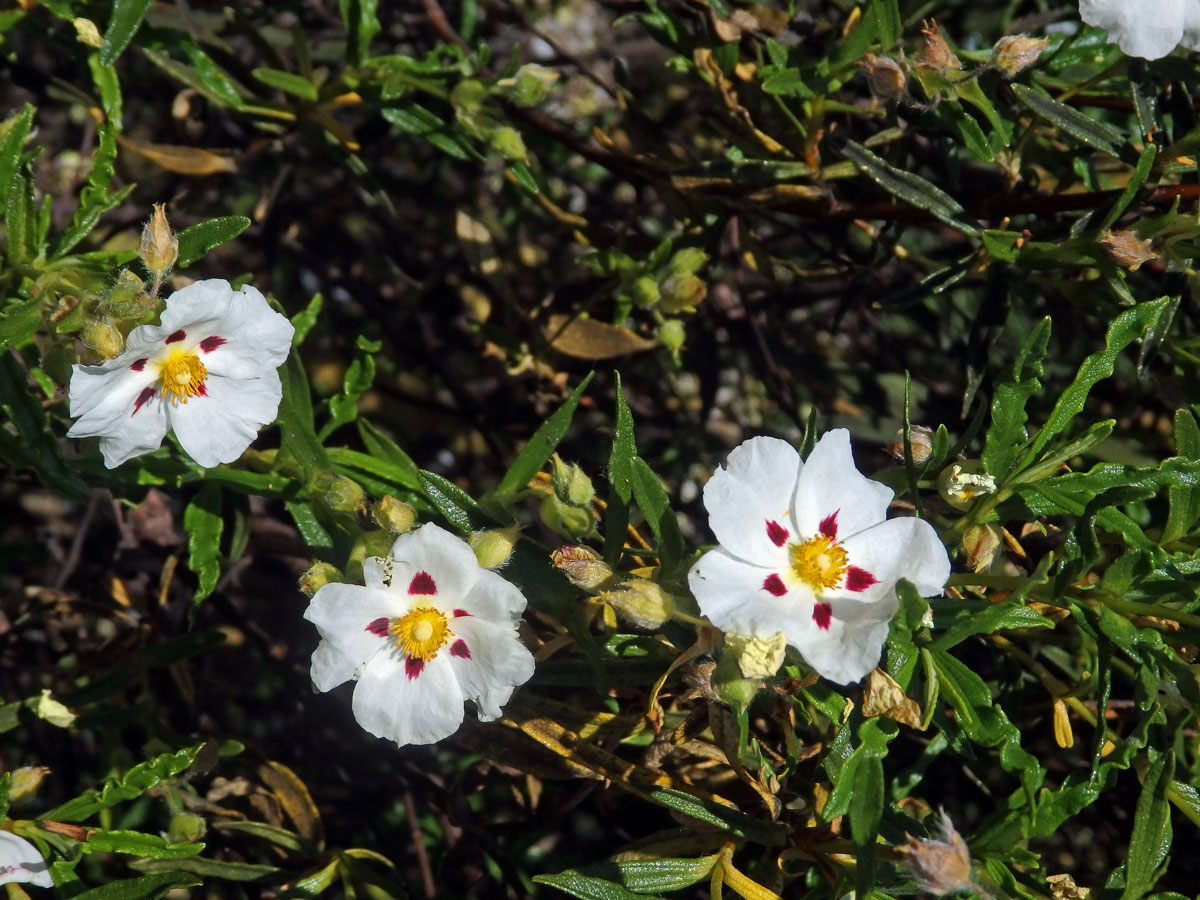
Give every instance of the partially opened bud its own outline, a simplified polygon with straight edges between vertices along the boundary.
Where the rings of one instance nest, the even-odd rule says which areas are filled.
[[[394,534],[403,534],[411,530],[417,518],[417,511],[411,504],[386,494],[372,506],[371,511],[374,521],[382,528]]]
[[[168,221],[165,210],[166,204],[154,204],[152,216],[143,229],[139,251],[139,257],[148,270],[155,275],[157,283],[173,268],[178,258],[179,242]]]
[[[654,582],[643,578],[632,578],[611,591],[604,591],[598,594],[598,598],[611,606],[621,617],[635,626],[649,630],[656,629],[668,619],[675,608],[674,598]]]
[[[1034,63],[1050,43],[1049,38],[1032,38],[1024,34],[1004,36],[994,45],[992,62],[1011,77]]]
[[[939,818],[934,838],[918,839],[908,835],[908,842],[895,848],[904,857],[914,877],[923,890],[938,896],[968,891],[974,892],[978,891],[971,878],[971,861],[968,847],[944,810],[939,810]]]
[[[949,70],[959,70],[963,67],[961,62],[941,35],[940,29],[935,20],[930,20],[923,23],[922,34],[924,38],[924,44],[917,63],[921,67],[931,69],[943,74]]]
[[[564,545],[551,553],[552,564],[562,572],[575,586],[587,591],[594,591],[611,584],[614,578],[614,573],[610,566],[594,551],[584,546]]]
[[[659,306],[663,313],[671,315],[681,312],[694,312],[697,305],[704,300],[707,293],[707,285],[702,279],[693,274],[672,275],[660,283],[662,297]]]
[[[578,540],[591,534],[594,528],[595,520],[590,509],[570,504],[561,500],[554,494],[546,494],[542,501],[539,510],[540,516],[544,524],[557,534],[569,540]]]
[[[890,58],[867,53],[858,64],[865,72],[871,94],[877,99],[885,102],[902,97],[906,93],[907,73],[899,63]]]
[[[1134,232],[1129,230],[1121,231],[1105,231],[1100,240],[1100,244],[1118,264],[1132,271],[1136,271],[1143,264],[1157,258],[1152,248],[1151,239],[1139,240]]]
[[[298,584],[300,591],[310,598],[321,588],[330,583],[342,582],[344,580],[342,572],[330,563],[317,560],[300,578]]]
[[[555,494],[562,501],[578,507],[589,507],[594,497],[594,488],[591,481],[577,464],[563,462],[557,453],[552,457],[553,469],[553,483]]]

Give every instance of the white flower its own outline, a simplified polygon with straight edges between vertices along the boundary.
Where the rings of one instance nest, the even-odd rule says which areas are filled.
[[[34,845],[27,840],[8,831],[0,830],[0,885],[14,882],[27,883],[40,887],[51,888],[54,884],[46,862]]]
[[[294,329],[285,317],[270,308],[260,291],[248,285],[236,293],[225,280],[211,279],[193,283],[168,297],[159,325],[142,325],[130,331],[123,354],[98,366],[75,365],[70,385],[71,415],[79,417],[67,433],[72,437],[101,437],[100,448],[109,469],[157,448],[168,430],[173,428],[181,445],[201,467],[236,461],[264,425],[274,420],[282,394],[277,368],[288,356]]]
[[[365,586],[333,583],[316,592],[303,616],[316,625],[323,639],[312,656],[311,676],[316,690],[327,691],[351,678],[357,680],[351,705],[357,721],[369,733],[401,744],[431,744],[455,732],[464,718],[463,700],[473,699],[484,722],[497,718],[516,687],[533,675],[534,658],[518,640],[516,629],[527,601],[519,590],[496,573],[482,568],[466,542],[434,524],[428,524],[397,538],[388,559],[370,558],[364,564]]]
[[[703,614],[725,632],[768,637],[781,630],[814,670],[830,680],[845,684],[859,680],[878,664],[891,619],[897,610],[896,580],[908,578],[924,597],[940,593],[951,571],[947,552],[931,524],[913,517],[884,520],[893,490],[864,477],[854,466],[848,431],[839,428],[822,436],[805,463],[786,441],[764,437],[752,438],[731,451],[726,468],[717,470],[704,488],[704,503],[720,546],[702,556],[689,573],[689,584]]]
[[[1116,43],[1126,55],[1155,59],[1168,55],[1179,43],[1191,50],[1200,49],[1200,0],[1080,0],[1080,16],[1087,24],[1105,29],[1109,32],[1110,43]]]

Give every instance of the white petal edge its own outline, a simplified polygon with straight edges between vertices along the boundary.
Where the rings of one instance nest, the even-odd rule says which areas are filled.
[[[281,384],[277,374],[272,372],[259,378],[233,379],[212,375],[205,382],[206,395],[189,398],[188,403],[168,404],[167,417],[183,448],[197,464],[207,468],[237,460],[256,438],[260,429],[275,419],[281,397]]]
[[[1186,4],[1191,0],[1155,0],[1153,13],[1149,13],[1143,4],[1126,0],[1080,0],[1080,15],[1085,23],[1108,30],[1110,43],[1116,43],[1126,55],[1154,59],[1160,58],[1172,52],[1183,38]]]
[[[373,735],[393,741],[399,745],[434,743],[454,733],[464,718],[463,697],[452,667],[441,656],[427,663],[416,678],[408,678],[403,657],[396,653],[381,653],[373,657],[356,684],[352,702],[355,718],[363,728]]]
[[[245,378],[260,376],[277,369],[286,359],[290,352],[294,329],[288,319],[271,308],[262,294],[254,287],[248,285],[233,293],[225,314],[220,320],[208,327],[206,336],[217,336],[224,339],[224,343],[212,351],[204,353],[202,358],[210,372],[230,377]]]
[[[26,883],[45,888],[52,888],[54,883],[47,863],[35,846],[27,840],[11,832],[0,830],[0,885],[10,883]]]
[[[101,438],[100,446],[107,468],[114,468],[133,457],[154,451],[160,446],[168,428],[163,399],[157,390],[139,409],[136,404],[140,393],[151,386],[155,376],[142,372],[134,372],[126,366],[111,368],[111,363],[105,367],[75,366],[69,388],[71,414],[79,417],[67,432],[67,436],[77,438],[97,436]]]
[[[889,520],[849,538],[843,543],[851,565],[864,569],[877,579],[876,583],[859,592],[852,592],[844,589],[830,592],[835,604],[850,602],[869,605],[895,594],[895,584],[900,577],[910,580],[922,596],[935,596],[941,593],[950,574],[951,566],[947,550],[932,525],[921,519],[909,517]]]
[[[851,447],[850,434],[846,429],[835,429],[825,433],[817,442],[806,461],[798,479],[793,506],[797,526],[803,537],[810,537],[818,532],[822,520],[833,514],[837,514],[837,539],[841,540],[885,520],[887,508],[895,493],[887,486],[867,478],[855,466]]]
[[[451,655],[452,643],[441,652],[446,653],[465,698],[474,700],[481,720],[490,721],[500,717],[504,703],[508,702],[516,686],[523,684],[533,676],[535,666],[533,657],[511,628],[471,616],[457,618],[450,624],[456,634],[455,640],[462,640],[470,654],[469,658]]]
[[[734,555],[759,565],[776,566],[786,559],[786,551],[767,537],[767,523],[772,520],[790,531],[793,527],[790,504],[801,466],[798,452],[786,441],[769,437],[753,437],[730,451],[725,467],[716,469],[704,488],[703,501],[709,516],[709,525],[721,546]]]
[[[408,591],[414,577],[418,572],[425,572],[433,578],[437,591],[429,601],[444,611],[460,606],[484,572],[473,552],[464,540],[433,523],[429,523],[398,537],[391,552],[393,558],[391,592],[409,598]]]
[[[806,625],[790,620],[791,629],[784,629],[789,644],[798,650],[812,669],[828,680],[844,685],[858,682],[878,665],[882,657],[882,649],[888,635],[891,615],[878,619],[872,618],[846,620],[838,618],[837,604],[828,630],[819,629],[810,619]]]
[[[392,646],[389,640],[365,630],[368,624],[381,617],[391,618],[404,614],[403,604],[389,592],[356,585],[334,583],[323,586],[313,597],[302,616],[317,627],[322,639],[313,655],[310,674],[317,691],[327,691],[346,681],[360,676],[366,664],[375,654]]]
[[[527,605],[527,599],[520,590],[497,573],[487,570],[481,570],[478,581],[462,596],[459,606],[474,616],[513,628],[519,623]]]
[[[776,597],[762,587],[763,581],[778,570],[753,565],[719,547],[701,556],[688,573],[688,583],[702,613],[717,627],[723,631],[749,635],[769,636],[786,629],[783,624],[786,619],[797,617],[811,617],[813,602],[811,594],[798,586],[782,597]]]

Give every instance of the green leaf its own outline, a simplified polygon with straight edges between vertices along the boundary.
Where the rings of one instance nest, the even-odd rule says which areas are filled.
[[[257,80],[269,86],[311,102],[316,102],[319,96],[316,85],[310,80],[300,75],[276,69],[265,67],[258,67],[251,70],[251,75]]]
[[[987,472],[997,478],[1004,476],[1015,462],[1021,446],[1027,439],[1025,425],[1027,421],[1026,404],[1042,387],[1037,377],[1043,373],[1042,362],[1046,353],[1051,330],[1051,319],[1047,316],[1040,320],[1026,339],[1014,365],[1013,378],[997,385],[992,402],[992,423],[987,431],[984,450],[981,459]]]
[[[676,516],[670,505],[670,501],[657,476],[646,462],[639,457],[634,460],[632,484],[633,497],[655,536],[658,542],[659,562],[667,576],[681,563],[683,552],[683,541]]]
[[[311,504],[306,502],[292,501],[284,504],[303,539],[310,549],[318,556],[327,556],[334,551],[334,541],[329,532],[316,516]]]
[[[216,483],[205,483],[184,510],[184,528],[188,538],[188,568],[198,576],[198,586],[192,602],[197,604],[211,594],[220,577],[220,543],[225,523],[221,514],[222,490]]]
[[[123,776],[110,777],[99,792],[90,790],[47,813],[44,818],[67,822],[78,822],[88,818],[99,811],[136,798],[165,780],[184,772],[191,766],[203,745],[198,745],[171,753],[164,753],[151,760],[133,767]]]
[[[260,822],[250,821],[229,821],[219,823],[214,826],[220,830],[247,834],[268,842],[291,852],[306,854],[311,854],[314,848],[312,842],[290,830]]]
[[[12,303],[0,310],[0,354],[12,348],[21,348],[41,325],[43,317],[40,297],[36,297],[27,301]]]
[[[282,383],[282,397],[279,409],[278,418],[281,428],[281,456],[288,455],[300,465],[306,479],[310,481],[315,470],[328,468],[329,464],[324,448],[318,440],[314,428],[312,401],[307,376],[298,353],[293,352],[279,370]]]
[[[842,155],[860,169],[883,188],[901,200],[927,212],[957,230],[973,236],[980,234],[980,229],[957,218],[964,210],[958,202],[935,185],[918,175],[895,167],[865,147],[853,141],[847,141],[841,151]]]
[[[232,240],[242,233],[251,223],[247,217],[234,215],[215,218],[190,226],[178,232],[179,252],[176,268],[184,268],[199,259],[211,250]]]
[[[546,884],[582,900],[664,900],[656,895],[635,893],[619,885],[605,879],[584,875],[572,869],[558,874],[534,876],[532,880],[536,883]]]
[[[90,852],[116,852],[143,857],[159,859],[177,859],[195,856],[204,850],[204,843],[170,843],[160,836],[135,831],[117,830],[89,829],[85,848]]]
[[[219,879],[238,882],[269,883],[280,881],[285,877],[285,871],[272,865],[251,864],[210,859],[202,857],[194,857],[180,860],[164,860],[144,859],[130,862],[130,868],[152,874],[185,873],[207,879]]]
[[[494,524],[492,520],[466,492],[444,477],[424,470],[419,470],[420,490],[440,513],[444,517],[460,532],[466,533]]]
[[[781,824],[765,822],[743,813],[736,809],[671,789],[646,786],[645,793],[648,799],[669,809],[737,836],[767,846],[782,846],[786,838],[786,827]]]
[[[131,41],[141,25],[152,0],[114,0],[110,20],[104,35],[99,55],[99,62],[105,66],[112,66]]]
[[[112,66],[101,63],[98,53],[91,53],[88,57],[89,71],[101,97],[101,105],[107,121],[111,123],[115,130],[120,131],[122,127],[123,105],[120,82],[115,70]]]
[[[609,485],[605,522],[604,559],[612,565],[618,561],[625,543],[629,519],[629,506],[633,493],[632,483],[634,462],[637,456],[632,414],[624,396],[620,372],[615,372],[616,425],[607,473]]]
[[[74,895],[73,900],[157,900],[172,891],[202,885],[202,879],[188,873],[176,871],[169,871],[135,878],[117,881]]]
[[[948,699],[955,711],[957,722],[972,740],[987,745],[994,745],[998,736],[985,726],[981,716],[981,711],[992,709],[992,696],[986,685],[979,676],[957,659],[944,650],[931,648],[929,652],[938,677],[940,695]]]
[[[1158,146],[1152,143],[1147,143],[1139,156],[1135,170],[1123,189],[1121,194],[1099,226],[1099,231],[1105,231],[1110,228],[1126,210],[1150,175],[1157,156]]]
[[[1112,127],[1089,116],[1085,113],[1057,101],[1038,90],[1015,82],[1011,87],[1018,98],[1026,107],[1049,122],[1086,145],[1115,158],[1134,161],[1133,152],[1124,137]]]
[[[589,372],[567,399],[536,431],[511,465],[492,495],[493,499],[502,506],[508,507],[518,494],[523,491],[551,456],[568,429],[585,390],[591,382],[593,374]]]
[[[60,443],[48,430],[45,412],[35,393],[29,389],[26,374],[11,352],[0,355],[0,408],[7,416],[16,433],[15,437],[0,427],[0,456],[12,465],[33,470],[45,485],[76,500],[85,500],[90,492],[87,484],[68,468],[61,455]]]
[[[20,168],[24,145],[30,134],[34,115],[34,106],[27,104],[15,116],[8,120],[10,123],[0,139],[0,193],[6,194],[13,177]]]
[[[1021,467],[1031,463],[1052,439],[1067,429],[1082,410],[1091,388],[1099,381],[1112,375],[1118,355],[1125,347],[1138,338],[1157,321],[1158,316],[1171,298],[1163,298],[1141,304],[1118,315],[1111,323],[1106,334],[1106,348],[1085,358],[1071,385],[1063,392],[1045,424],[1036,435]]]
[[[1153,886],[1172,843],[1172,829],[1167,792],[1171,785],[1175,766],[1174,752],[1161,753],[1144,775],[1133,819],[1133,829],[1127,854],[1125,889],[1119,900],[1140,900]]]
[[[100,124],[97,130],[97,148],[93,156],[87,184],[81,192],[79,204],[68,227],[59,235],[51,256],[55,258],[62,257],[92,231],[101,217],[124,201],[137,185],[128,185],[109,194],[109,188],[113,179],[117,148],[116,138],[117,128],[110,120]]]
[[[854,776],[854,788],[849,804],[849,815],[851,835],[857,847],[855,896],[869,897],[874,887],[874,849],[884,806],[885,781],[882,762],[878,753],[864,744],[855,751],[855,755],[862,752],[863,756]],[[841,782],[847,780],[847,773],[843,769]]]
[[[871,0],[871,7],[877,19],[879,38],[882,49],[886,50],[893,46],[899,39],[902,33],[902,19],[897,0]]]
[[[358,66],[366,56],[370,42],[382,30],[378,17],[378,0],[339,0],[339,10],[347,37],[346,56],[348,62]]]
[[[7,185],[6,202],[4,213],[6,252],[10,263],[19,266],[31,259],[35,254],[31,247],[34,225],[32,221],[33,215],[32,181],[20,167]]]
[[[932,649],[948,650],[971,636],[979,634],[990,634],[1003,629],[1042,627],[1054,628],[1053,621],[1040,615],[1032,608],[1009,601],[998,603],[988,603],[981,609],[973,609],[965,611],[965,616],[928,645]]]
[[[412,491],[422,491],[421,470],[402,448],[367,420],[359,419],[357,425],[360,436],[371,457],[388,465],[388,477]]]
[[[1182,537],[1189,532],[1200,518],[1200,483],[1174,485],[1168,488],[1168,501],[1169,507],[1167,523],[1158,543],[1165,545]],[[1200,428],[1194,415],[1188,410],[1181,409],[1176,411],[1174,421],[1174,439],[1177,456],[1189,460],[1200,460]]]

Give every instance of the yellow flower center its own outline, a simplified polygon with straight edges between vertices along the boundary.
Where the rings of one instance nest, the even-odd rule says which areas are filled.
[[[447,618],[441,611],[432,607],[418,607],[402,617],[392,620],[388,628],[398,647],[407,657],[424,661],[432,660],[454,634],[449,628]]]
[[[847,552],[831,538],[821,533],[801,543],[792,544],[788,549],[790,563],[794,575],[817,592],[836,587],[840,584],[849,566]]]
[[[207,370],[196,354],[183,350],[172,350],[170,355],[160,369],[161,391],[163,398],[169,398],[174,406],[181,402],[186,403],[190,397],[199,396],[204,390],[204,385],[207,378]]]

